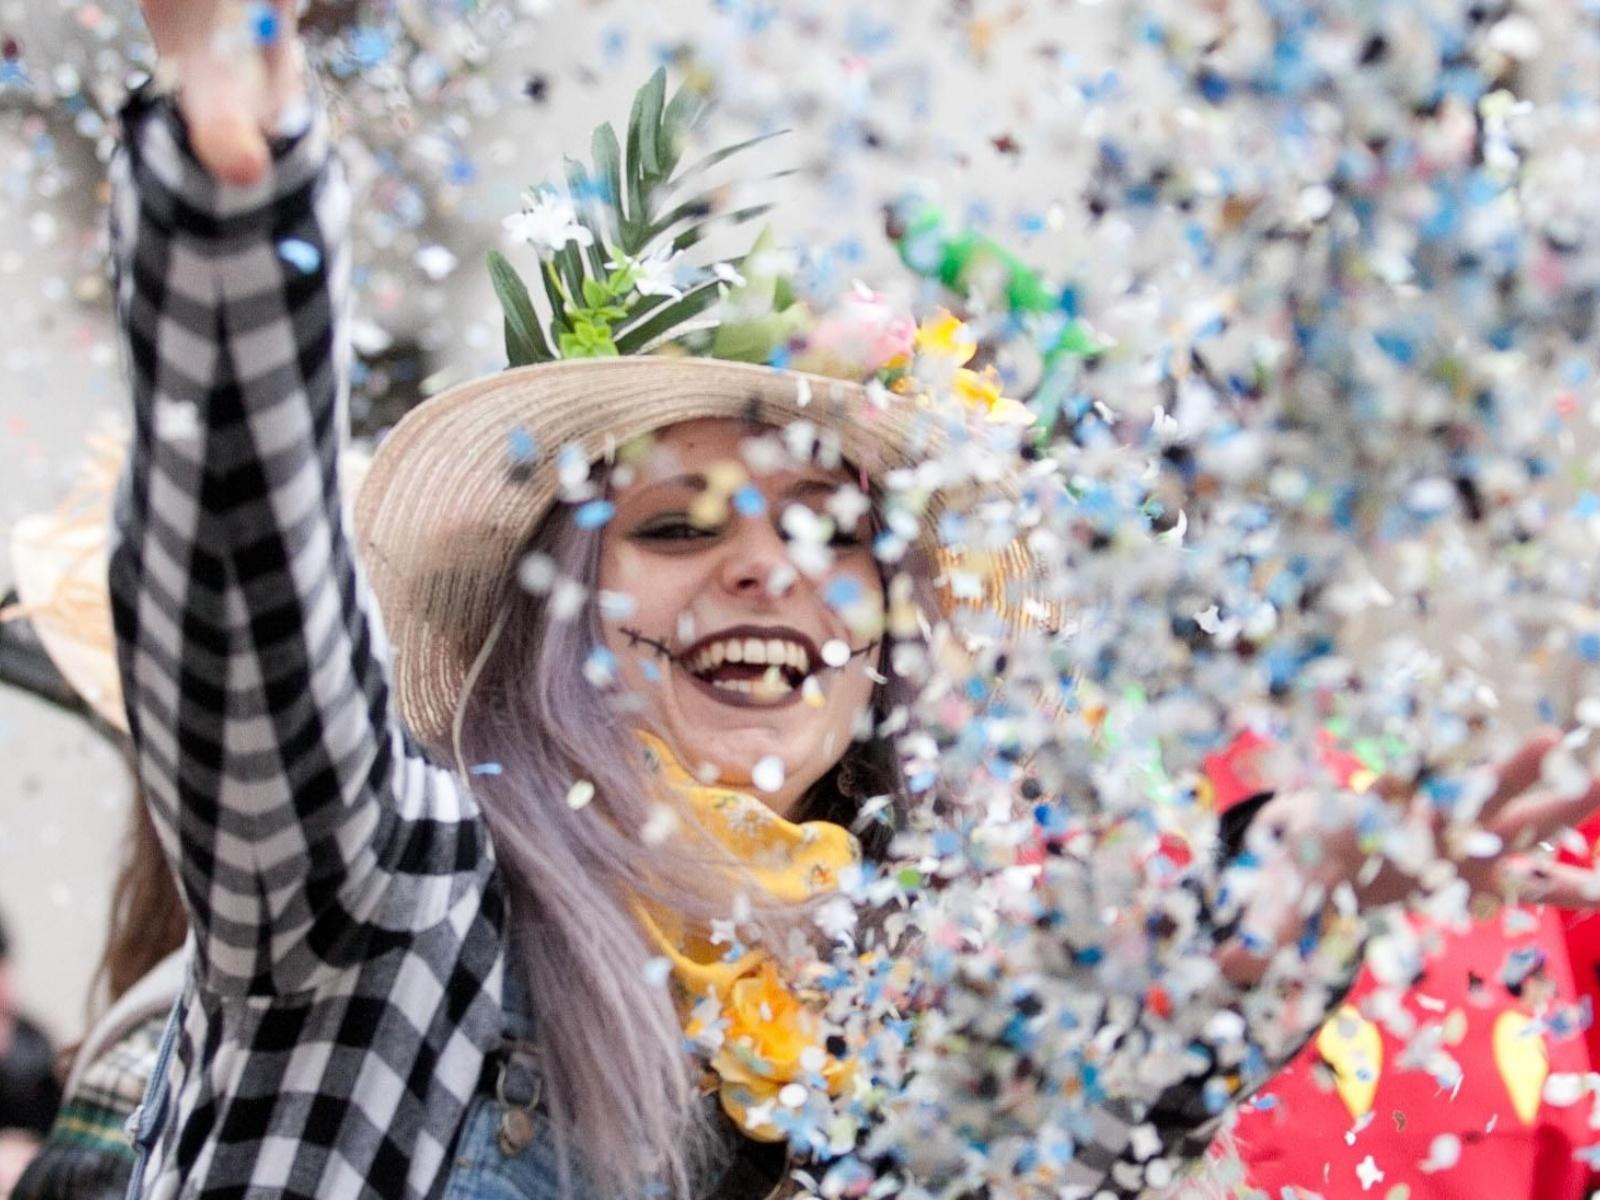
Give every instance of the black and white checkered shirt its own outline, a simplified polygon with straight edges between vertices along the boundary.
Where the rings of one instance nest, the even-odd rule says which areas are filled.
[[[167,1119],[145,1180],[149,1197],[403,1198],[437,1194],[460,1121],[500,1032],[504,909],[487,829],[464,788],[410,747],[392,711],[384,633],[347,538],[336,469],[345,420],[349,193],[330,154],[323,120],[277,145],[269,179],[248,189],[219,187],[198,166],[170,102],[139,96],[125,112],[124,144],[112,168],[116,304],[131,373],[135,423],[130,462],[117,499],[111,581],[120,666],[139,775],[178,873],[200,949],[187,986]]]

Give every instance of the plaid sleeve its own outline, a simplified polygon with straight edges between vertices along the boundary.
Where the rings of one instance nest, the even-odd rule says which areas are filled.
[[[345,432],[349,197],[319,109],[305,131],[274,142],[272,171],[247,189],[217,183],[199,166],[171,101],[140,93],[124,111],[124,142],[113,165],[112,237],[117,311],[135,401],[133,446],[116,503],[111,582],[121,675],[139,775],[179,874],[209,985],[234,994],[273,995],[305,990],[440,923],[480,877],[490,847],[465,791],[411,748],[391,709],[386,647],[376,609],[350,549],[337,463]]]

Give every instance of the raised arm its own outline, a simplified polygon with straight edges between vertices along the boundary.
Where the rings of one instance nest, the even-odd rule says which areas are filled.
[[[126,109],[123,145],[112,167],[117,312],[135,400],[132,454],[117,501],[111,579],[120,664],[138,768],[191,911],[209,984],[221,990],[265,994],[301,991],[440,922],[461,896],[480,888],[490,855],[481,824],[450,778],[411,752],[391,713],[382,628],[351,552],[341,503],[338,460],[345,427],[348,195],[317,107],[296,101],[286,24],[264,72],[226,75],[214,61],[220,42],[193,34],[216,7],[207,0],[151,2],[147,8],[162,51],[179,64],[178,99],[141,94]]]

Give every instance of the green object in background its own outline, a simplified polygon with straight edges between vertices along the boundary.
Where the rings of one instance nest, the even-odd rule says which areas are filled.
[[[943,286],[967,299],[980,294],[1002,300],[1007,311],[1015,316],[1068,313],[1063,329],[1048,346],[1042,348],[1047,368],[1063,357],[1091,358],[1105,348],[1070,312],[1061,292],[1048,285],[1039,273],[988,235],[971,229],[957,230],[943,211],[932,205],[912,201],[890,210],[888,232],[904,265],[921,276],[938,280]]]

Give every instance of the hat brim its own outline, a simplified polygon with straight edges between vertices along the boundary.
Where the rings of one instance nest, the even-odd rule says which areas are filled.
[[[729,417],[776,428],[807,420],[837,436],[842,457],[871,478],[937,453],[947,439],[942,424],[910,400],[878,405],[860,384],[766,367],[697,358],[626,357],[562,362],[514,369],[456,386],[412,409],[380,444],[356,503],[356,522],[363,563],[392,642],[395,695],[401,716],[415,735],[435,747],[446,746],[462,684],[492,626],[505,581],[557,497],[556,456],[576,446],[590,463],[607,460],[630,441],[684,421]]]
[[[89,521],[59,514],[35,514],[20,519],[13,528],[10,548],[14,582],[22,614],[29,618],[34,634],[64,679],[106,725],[125,734],[127,726],[115,654],[109,601],[106,591],[108,551],[105,517]]]

